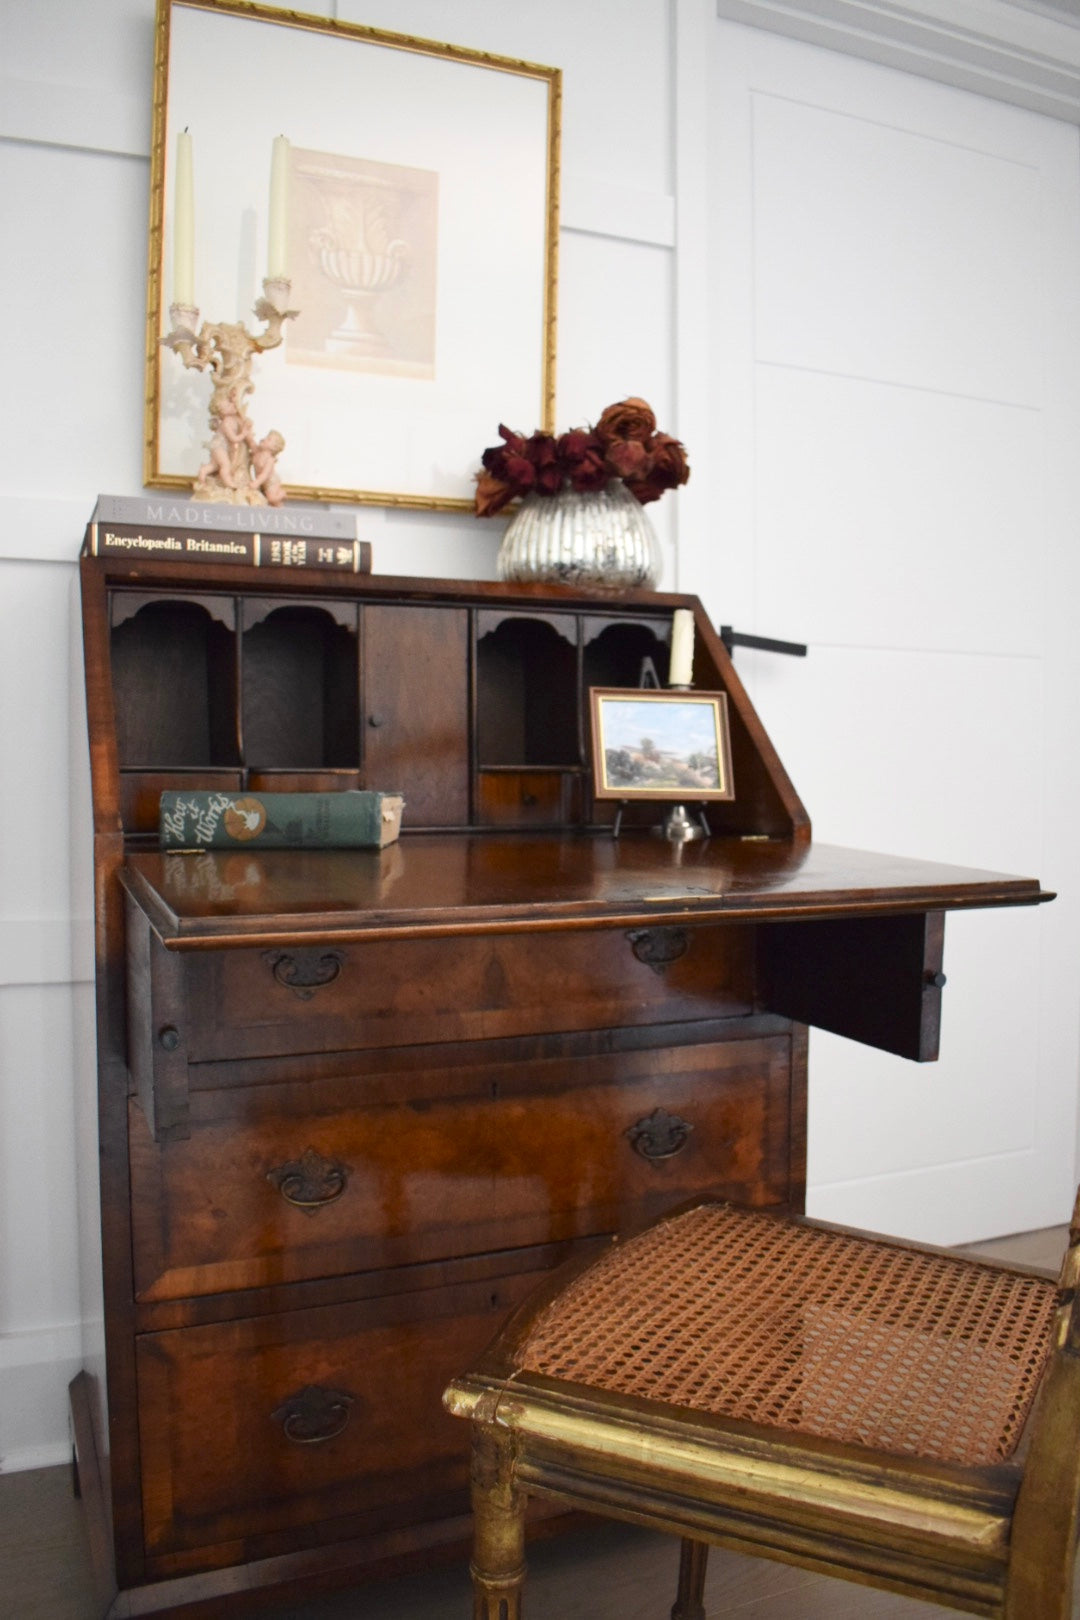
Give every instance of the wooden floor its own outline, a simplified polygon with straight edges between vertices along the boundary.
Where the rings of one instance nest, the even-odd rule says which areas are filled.
[[[0,1475],[0,1620],[101,1620],[92,1596],[85,1531],[67,1468],[55,1468]],[[592,1529],[532,1547],[526,1598],[530,1620],[667,1620],[674,1592],[678,1547],[669,1539],[623,1527],[599,1524]],[[780,1565],[715,1551],[706,1592],[708,1620],[943,1620],[956,1612],[810,1575]],[[259,1613],[269,1620],[465,1620],[472,1613],[467,1576],[461,1567],[403,1578],[299,1605],[269,1605]],[[1065,1229],[1054,1229],[977,1246],[976,1252],[1056,1268],[1064,1247]]]

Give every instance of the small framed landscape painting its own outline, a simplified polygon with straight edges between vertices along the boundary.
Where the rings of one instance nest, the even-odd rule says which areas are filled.
[[[714,801],[734,799],[726,693],[668,692],[621,688],[591,688],[590,692],[592,723],[592,754],[595,797],[606,800],[669,800]]]

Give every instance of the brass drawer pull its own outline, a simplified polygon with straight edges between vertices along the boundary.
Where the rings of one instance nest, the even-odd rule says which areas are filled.
[[[345,1191],[349,1172],[344,1164],[328,1159],[309,1146],[298,1160],[288,1162],[268,1172],[266,1179],[276,1186],[285,1201],[308,1215],[314,1215],[320,1209],[338,1200]]]
[[[627,936],[636,959],[651,968],[658,974],[663,974],[668,966],[685,955],[689,944],[688,934],[685,929],[678,927],[658,927],[628,931]]]
[[[672,1158],[684,1149],[694,1126],[678,1116],[669,1113],[659,1106],[650,1115],[639,1120],[624,1133],[630,1141],[634,1151],[651,1162]]]
[[[315,989],[329,984],[338,978],[345,961],[345,955],[343,951],[314,948],[300,948],[292,952],[269,951],[263,954],[272,969],[275,980],[282,986],[291,990],[301,999],[311,999]]]
[[[335,1438],[345,1430],[350,1418],[350,1408],[356,1398],[348,1392],[317,1386],[307,1386],[286,1399],[271,1415],[273,1420],[280,1423],[286,1440],[299,1445],[312,1445],[324,1443]]]

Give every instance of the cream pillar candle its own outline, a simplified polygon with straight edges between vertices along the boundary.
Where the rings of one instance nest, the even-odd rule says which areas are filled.
[[[267,279],[288,279],[287,231],[288,215],[288,175],[290,144],[285,136],[277,136],[273,142],[268,227],[268,250]]]
[[[177,136],[173,224],[173,247],[174,251],[172,303],[191,308],[195,307],[194,284],[194,199],[192,143],[188,130],[184,129]]]
[[[692,611],[687,609],[676,609],[673,616],[668,682],[669,686],[688,686],[692,684],[693,655],[694,651],[694,620]]]

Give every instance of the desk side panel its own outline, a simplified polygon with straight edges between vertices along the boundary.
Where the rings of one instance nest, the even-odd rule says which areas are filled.
[[[915,1061],[925,1062],[937,1059],[940,1033],[944,916],[940,911],[897,916],[773,923],[759,929],[759,984],[764,1006],[773,1012]]]

